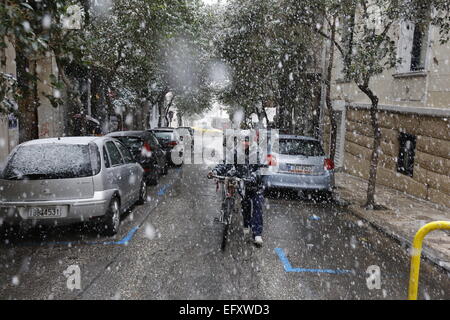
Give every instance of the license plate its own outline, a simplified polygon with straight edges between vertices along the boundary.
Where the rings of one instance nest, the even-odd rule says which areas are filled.
[[[310,166],[294,165],[289,165],[288,168],[289,172],[294,173],[306,174],[310,174],[312,173],[312,169]]]
[[[34,208],[29,208],[28,213],[28,217],[31,218],[57,218],[66,216],[66,208],[64,207],[32,207]]]

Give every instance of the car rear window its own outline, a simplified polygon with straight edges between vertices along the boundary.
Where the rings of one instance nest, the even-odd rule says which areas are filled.
[[[160,139],[167,140],[172,140],[173,138],[173,133],[171,132],[158,131],[154,131],[155,136]]]
[[[19,147],[10,160],[7,165],[4,172],[4,179],[15,180],[27,179],[31,180],[76,178],[92,176],[100,170],[96,165],[93,169],[93,164],[98,162],[98,149],[96,154],[91,156],[90,145],[44,144]]]
[[[320,142],[312,140],[292,139],[279,139],[279,149],[281,154],[290,155],[298,155],[302,156],[311,157],[324,156],[324,152],[321,146]]]
[[[143,145],[143,140],[141,137],[123,136],[121,137],[114,137],[123,143],[134,155],[139,155],[141,152]]]

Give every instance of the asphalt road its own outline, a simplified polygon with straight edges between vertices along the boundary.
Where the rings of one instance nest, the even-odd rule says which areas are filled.
[[[181,169],[174,169],[155,187],[149,188],[150,199],[146,204],[136,207],[124,216],[120,233],[114,238],[99,238],[95,233],[80,226],[30,231],[0,240],[0,299],[406,299],[409,274],[409,260],[407,250],[354,217],[343,208],[335,204],[299,198],[292,195],[279,197],[275,194],[266,199],[264,241],[263,247],[258,248],[242,235],[241,217],[235,216],[229,244],[225,252],[220,251],[221,225],[214,221],[221,204],[213,182],[205,178],[207,168],[200,166],[186,166]],[[420,299],[450,299],[450,276],[424,260],[421,267]],[[71,265],[79,266],[81,273],[81,289],[68,290],[64,271]],[[368,289],[366,268],[377,265],[381,272],[381,289]]]

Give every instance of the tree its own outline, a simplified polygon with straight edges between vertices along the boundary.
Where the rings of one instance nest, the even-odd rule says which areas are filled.
[[[256,2],[247,0],[234,0],[229,4],[226,14],[224,31],[218,42],[219,51],[222,57],[231,68],[233,81],[229,89],[222,94],[221,100],[228,105],[238,105],[243,108],[246,118],[255,113],[261,122],[264,118],[268,123],[267,114],[265,109],[269,106],[277,107],[279,111],[277,117],[279,126],[301,134],[315,135],[314,129],[310,129],[308,125],[313,119],[309,116],[315,112],[309,109],[316,97],[311,75],[317,72],[315,65],[318,43],[314,43],[313,34],[307,29],[297,23],[295,7],[290,5],[290,1],[281,1],[265,0]]]
[[[105,70],[108,88],[116,87],[115,92],[118,88],[125,87],[136,95],[135,101],[140,101],[141,107],[147,111],[151,105],[159,109],[159,125],[165,125],[168,111],[175,102],[175,98],[185,94],[190,95],[191,91],[202,93],[206,86],[200,86],[204,74],[202,64],[205,60],[205,52],[202,41],[203,23],[202,8],[199,1],[186,1],[140,0],[134,1],[116,0],[107,15],[93,17],[92,25],[89,30],[90,45],[87,50],[94,66]],[[108,105],[112,105],[112,101],[108,101]]]
[[[393,68],[400,62],[396,54],[396,44],[392,36],[392,30],[395,23],[404,20],[425,24],[433,23],[439,27],[442,42],[448,41],[450,4],[447,0],[435,0],[344,0],[340,2],[327,1],[323,3],[325,9],[329,4],[333,9],[333,21],[339,18],[341,37],[331,37],[326,33],[322,33],[323,36],[333,41],[341,54],[344,66],[344,72],[347,79],[355,82],[358,87],[371,101],[370,118],[374,139],[370,164],[367,197],[365,208],[372,209],[376,207],[375,194],[378,162],[381,140],[381,132],[378,117],[378,110],[379,98],[371,86],[371,80],[385,70]]]
[[[79,47],[78,43],[70,48],[69,44],[75,44],[77,39],[76,34],[67,31],[64,25],[67,14],[67,9],[72,5],[77,4],[82,5],[77,1],[59,0],[53,1],[19,0],[9,1],[4,0],[0,4],[0,49],[4,49],[8,42],[13,44],[16,52],[17,84],[18,113],[20,124],[20,142],[32,139],[38,138],[38,117],[39,97],[40,93],[37,89],[38,78],[36,70],[38,66],[37,59],[54,54],[57,61],[69,56],[77,56],[75,52]],[[54,106],[61,102],[60,90],[56,90],[57,95],[46,96]],[[62,84],[52,75],[52,86],[56,89],[62,89]],[[0,87],[4,88],[8,85],[0,79]]]
[[[314,1],[308,0],[294,1],[288,0],[289,5],[294,9],[297,22],[308,28],[312,32],[326,39],[329,44],[326,68],[325,73],[321,79],[325,87],[325,102],[330,122],[329,153],[330,158],[334,161],[336,153],[337,122],[331,99],[331,87],[336,47],[340,50],[342,50],[337,40],[340,35],[339,30],[337,27],[338,19],[345,7],[340,0],[320,0]]]

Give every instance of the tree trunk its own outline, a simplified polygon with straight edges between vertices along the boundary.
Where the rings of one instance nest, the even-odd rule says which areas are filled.
[[[171,120],[170,120],[168,115],[171,107],[173,104],[175,98],[173,95],[170,101],[164,109],[164,118],[166,122],[167,126],[171,127]]]
[[[161,106],[159,103],[158,105],[158,127],[162,127],[166,125],[164,124],[162,123],[165,122],[164,110],[164,106]]]
[[[267,128],[266,128],[267,130],[270,126],[270,122],[265,108],[263,108],[263,111],[264,117],[266,120],[267,126],[266,124]]]
[[[334,110],[333,109],[331,98],[331,90],[332,72],[334,60],[335,45],[334,45],[336,33],[336,19],[334,19],[331,28],[330,50],[329,57],[329,61],[327,69],[326,82],[326,99],[325,97],[328,112],[330,120],[330,137],[329,146],[330,158],[335,161],[336,150],[337,130],[337,123]]]
[[[165,105],[165,98],[168,92],[167,91],[163,91],[160,96],[159,96],[157,101],[158,113],[158,127],[162,127],[166,126],[165,120],[166,122]]]
[[[39,137],[38,118],[38,109],[39,103],[37,93],[37,87],[35,73],[35,62],[33,66],[20,47],[21,46],[17,46],[17,58],[16,56],[18,85],[21,96],[18,101],[19,111],[18,117],[19,121],[19,143],[40,138]]]
[[[374,140],[370,165],[366,204],[365,205],[366,209],[374,209],[376,205],[375,200],[376,185],[377,175],[378,162],[379,158],[379,150],[381,143],[381,132],[377,116],[379,99],[372,91],[367,84],[358,86],[370,99],[372,104],[370,111],[372,130],[373,128]]]
[[[70,131],[65,133],[71,135],[87,135],[87,129],[82,123],[78,124],[82,127],[76,128],[74,123],[72,121],[74,114],[84,113],[84,106],[81,100],[80,94],[73,82],[66,73],[64,66],[64,61],[59,57],[55,55],[55,59],[57,66],[59,75],[64,84],[66,91],[67,97],[65,103],[67,106],[68,111],[67,113],[69,120],[69,127],[68,130]]]

